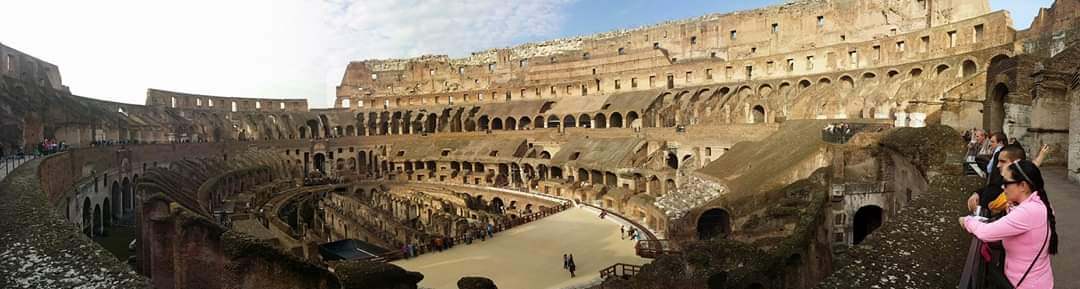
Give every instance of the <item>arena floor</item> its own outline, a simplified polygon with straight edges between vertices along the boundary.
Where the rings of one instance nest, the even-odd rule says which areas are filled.
[[[589,210],[575,207],[563,212],[498,234],[492,239],[467,245],[459,245],[450,250],[428,254],[412,259],[393,262],[407,270],[421,272],[425,277],[420,283],[421,288],[444,289],[457,289],[456,283],[460,278],[468,276],[480,276],[492,279],[499,288],[538,289],[572,287],[593,282],[599,278],[599,271],[616,263],[623,263],[641,265],[650,261],[635,255],[634,242],[630,240],[620,240],[619,225],[611,218],[601,220]],[[562,254],[573,254],[577,268],[577,277],[571,279],[569,273],[562,268]]]

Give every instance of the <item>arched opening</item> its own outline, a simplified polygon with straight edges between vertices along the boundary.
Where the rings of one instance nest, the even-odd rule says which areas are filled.
[[[547,128],[559,128],[560,126],[560,121],[558,117],[553,115],[552,115],[548,117],[547,122]]]
[[[661,195],[660,184],[659,178],[655,176],[652,176],[646,184],[646,190],[648,194],[655,196],[659,196]]]
[[[308,131],[310,132],[310,138],[314,139],[319,138],[319,123],[317,120],[311,119],[313,120],[308,120],[306,123],[308,127]]]
[[[909,77],[912,78],[916,78],[920,77],[922,73],[922,69],[918,68],[913,68],[909,73]]]
[[[436,131],[437,125],[437,120],[438,116],[434,113],[430,113],[425,119],[425,132],[429,133],[433,133]]]
[[[503,213],[504,209],[504,203],[502,199],[498,197],[494,197],[491,201],[489,207],[492,212],[499,214]]]
[[[577,127],[576,126],[576,122],[574,117],[570,115],[568,115],[563,118],[563,126],[567,128]]]
[[[853,244],[859,244],[870,234],[882,225],[883,221],[883,212],[882,208],[872,205],[861,207],[854,216],[853,240]]]
[[[314,163],[315,169],[319,172],[324,175],[326,175],[325,165],[326,161],[326,159],[325,155],[321,153],[318,153],[314,155]]]
[[[731,233],[730,215],[726,210],[718,208],[706,210],[698,219],[697,229],[699,240],[724,239]]]
[[[101,205],[94,205],[93,214],[92,236],[97,235],[103,235],[104,232],[103,227],[103,218],[101,209]]]
[[[987,130],[992,131],[1003,131],[1005,119],[1005,103],[1010,92],[1009,87],[1003,83],[998,83],[993,90],[989,102],[989,108],[985,117],[986,120],[984,124]]]
[[[111,207],[115,205],[114,202],[116,199],[105,198],[104,202],[105,206],[103,208],[103,214],[102,219],[103,223],[103,227],[107,228],[112,226],[112,218],[113,220],[112,212],[116,211]]]
[[[799,88],[804,89],[809,87],[813,84],[808,80],[804,79],[800,81],[799,80],[798,86],[799,84]]]
[[[120,213],[122,212],[124,216],[128,216],[133,212],[134,204],[133,189],[134,183],[129,180],[128,178],[124,178],[121,187],[121,191],[122,199],[113,199],[116,200],[122,200],[120,207],[123,211],[114,211],[114,213]]]
[[[604,114],[602,113],[597,113],[593,119],[595,123],[595,128],[604,129],[602,128],[607,128],[608,124],[607,125],[607,120]]]
[[[90,199],[85,197],[82,207],[82,224],[84,233],[88,236],[93,236],[93,214]]]
[[[762,105],[757,105],[752,108],[752,123],[764,123],[765,121],[766,114],[765,113],[765,109]]]
[[[518,129],[525,129],[529,128],[532,124],[532,122],[530,118],[528,117],[521,117],[519,121],[518,122]]]
[[[485,115],[479,118],[477,124],[479,130],[481,131],[485,131],[489,129],[490,121],[489,117]]]
[[[620,128],[624,127],[622,115],[621,114],[617,112],[613,112],[610,117],[610,127],[615,128]]]
[[[679,164],[679,160],[677,156],[676,156],[674,152],[668,152],[667,156],[666,161],[667,166],[672,169],[678,169]]]
[[[637,114],[636,111],[631,111],[629,112],[628,112],[626,117],[625,126],[623,127],[631,127],[635,125],[635,120],[636,122],[639,118],[638,112]]]
[[[977,70],[977,66],[974,61],[970,60],[966,60],[963,62],[962,69],[962,76],[965,78],[969,77],[975,74]]]
[[[493,118],[491,121],[491,129],[494,130],[503,130],[503,123],[502,119],[498,118]]]
[[[505,129],[508,130],[515,130],[519,129],[518,124],[516,119],[512,117],[508,117],[505,121]]]
[[[944,64],[939,64],[935,69],[935,77],[939,77],[940,76],[950,68],[948,65]]]
[[[119,182],[114,181],[112,185],[110,196],[112,200],[125,200],[123,191]],[[116,202],[112,204],[108,203],[105,203],[112,208],[111,212],[119,212],[125,210],[124,206],[127,204],[120,202]]]
[[[578,120],[580,125],[579,126],[583,128],[590,128],[592,127],[592,123],[591,118],[588,114],[583,114],[578,117]]]

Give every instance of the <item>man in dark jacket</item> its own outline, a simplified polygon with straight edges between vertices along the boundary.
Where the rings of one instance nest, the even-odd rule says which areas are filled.
[[[1005,144],[1008,138],[1003,132],[994,132],[991,136],[990,141],[993,152],[990,160],[983,168],[987,173],[986,177],[987,179],[986,186],[972,194],[969,198],[968,203],[969,210],[974,212],[977,206],[981,206],[988,209],[990,203],[1000,195],[1003,191],[1001,187],[1004,182],[1003,178],[997,164],[1000,158],[1001,151]]]

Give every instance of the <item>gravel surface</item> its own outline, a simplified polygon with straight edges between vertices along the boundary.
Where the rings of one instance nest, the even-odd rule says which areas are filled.
[[[37,176],[38,166],[42,160],[35,160],[24,165],[0,182],[0,221],[0,254],[0,288],[149,288],[147,281],[86,236],[80,233],[78,229],[64,221],[46,201]]]
[[[931,192],[916,198],[889,220],[863,243],[850,249],[847,254],[838,258],[836,271],[816,288],[957,288],[971,238],[958,224],[957,217],[967,214],[965,200],[972,190],[983,181],[974,177],[939,176],[932,179]]]

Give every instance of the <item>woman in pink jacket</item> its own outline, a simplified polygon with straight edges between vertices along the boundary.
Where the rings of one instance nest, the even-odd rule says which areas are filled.
[[[1056,231],[1056,222],[1050,202],[1043,187],[1043,179],[1037,166],[1025,159],[1007,165],[1001,170],[1005,180],[1003,189],[1011,206],[1005,216],[998,220],[990,223],[984,223],[974,217],[961,217],[960,222],[965,229],[983,241],[1001,241],[1005,249],[1005,276],[1017,288],[1053,288],[1053,274],[1051,268],[1050,255],[1057,254],[1058,237]]]

